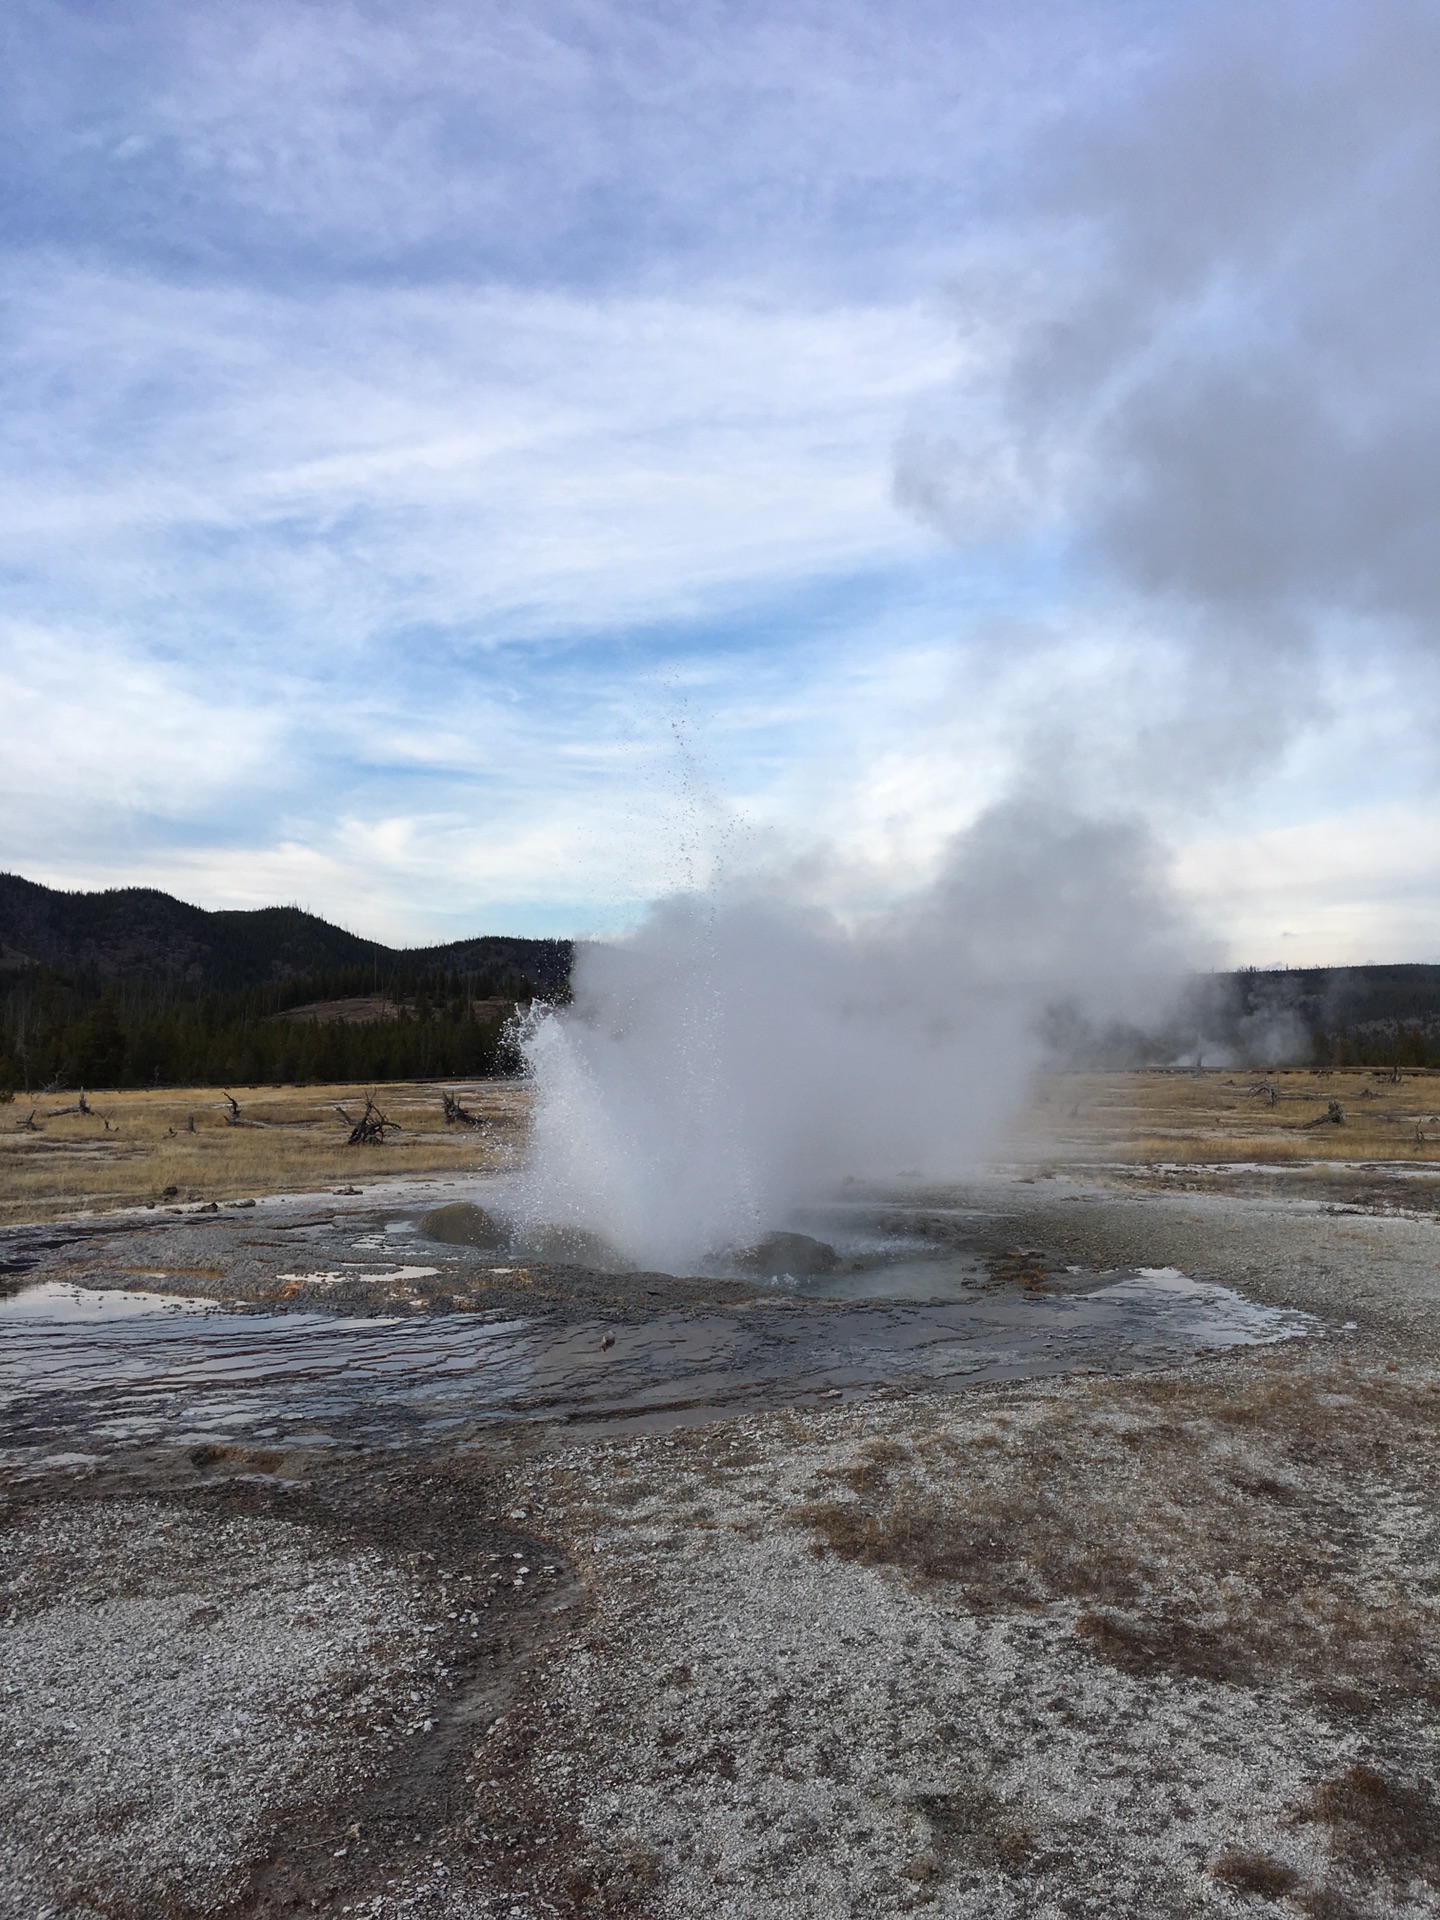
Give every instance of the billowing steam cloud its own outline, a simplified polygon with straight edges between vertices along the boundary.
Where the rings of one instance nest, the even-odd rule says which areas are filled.
[[[1039,187],[959,294],[976,336],[1003,340],[980,383],[957,394],[952,421],[908,436],[896,478],[899,498],[963,542],[1004,538],[1063,561],[1077,596],[1148,631],[1168,716],[1151,705],[1142,753],[1116,722],[1140,709],[1101,686],[1080,712],[1042,695],[1033,720],[1053,769],[1106,759],[1127,783],[1136,806],[1164,787],[1203,793],[1309,712],[1321,654],[1386,638],[1402,654],[1440,641],[1440,10],[1399,0],[1395,4],[1198,9],[1188,44],[1129,74],[1093,121],[1060,129],[1033,169]],[[1166,898],[1145,833],[1014,802],[959,839],[936,883],[907,906],[855,931],[756,891],[665,903],[630,942],[582,956],[573,1014],[542,1024],[531,1045],[540,1097],[530,1214],[599,1231],[637,1259],[673,1268],[777,1226],[798,1200],[852,1174],[955,1168],[984,1155],[1022,1095],[1043,1009],[1067,998],[1097,1017],[1136,1010],[1198,953]]]
[[[1253,672],[1271,673],[1319,636],[1440,643],[1440,9],[1410,0],[1375,7],[1348,3],[1200,9],[1193,35],[1088,124],[1065,126],[1042,164],[1022,258],[1047,251],[1053,268],[1005,279],[1010,356],[1000,381],[958,397],[957,425],[945,435],[912,435],[897,480],[902,499],[964,540],[1003,498],[1012,527],[1062,539],[1079,565],[1146,598],[1156,634],[1188,636],[1224,659],[1213,680],[1224,725],[1243,720]],[[978,310],[995,307],[994,273],[961,289]]]
[[[1193,936],[1167,895],[1151,849],[1133,826],[1087,822],[1031,803],[996,809],[956,843],[937,882],[905,906],[857,929],[791,907],[771,889],[683,897],[662,903],[629,942],[580,950],[573,1010],[541,1021],[529,1044],[540,1097],[524,1206],[531,1222],[594,1231],[635,1260],[665,1270],[689,1270],[706,1255],[752,1244],[804,1199],[830,1191],[845,1177],[953,1171],[981,1162],[1018,1103],[1040,1051],[1039,1016],[1061,994],[1098,1019],[1155,1008],[1195,954]]]

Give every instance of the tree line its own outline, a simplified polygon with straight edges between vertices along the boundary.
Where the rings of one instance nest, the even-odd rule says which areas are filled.
[[[374,968],[349,968],[222,993],[202,993],[146,981],[116,982],[67,977],[43,968],[0,979],[0,1093],[50,1088],[378,1081],[513,1072],[519,1064],[505,1031],[509,1010],[476,1002],[499,1001],[528,1004],[535,990],[518,975],[440,973],[379,975]],[[276,1018],[293,1008],[376,993],[395,1004],[395,1017],[365,1022]]]
[[[1312,1034],[1312,1063],[1322,1068],[1347,1067],[1416,1069],[1440,1069],[1440,1030],[1432,1020],[1368,1022],[1361,1029],[1316,1030]]]

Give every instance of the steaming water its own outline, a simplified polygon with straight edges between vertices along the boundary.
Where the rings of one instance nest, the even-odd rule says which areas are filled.
[[[1132,826],[1097,824],[1026,804],[998,808],[954,843],[932,886],[858,927],[798,907],[778,892],[730,890],[662,902],[629,941],[579,949],[571,1008],[539,1016],[524,1039],[537,1095],[531,1163],[521,1190],[520,1218],[533,1229],[557,1225],[595,1235],[641,1266],[684,1273],[757,1241],[851,1177],[956,1176],[990,1159],[1017,1114],[1042,1051],[1042,1018],[1061,999],[1099,1016],[1157,1002],[1191,956],[1184,928],[1156,878],[1151,851]]]

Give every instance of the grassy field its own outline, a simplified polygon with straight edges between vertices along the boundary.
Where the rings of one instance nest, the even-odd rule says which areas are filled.
[[[242,1109],[235,1125],[224,1092],[217,1088],[93,1093],[88,1114],[74,1113],[75,1094],[20,1098],[0,1109],[0,1225],[170,1200],[209,1201],[374,1182],[377,1178],[489,1170],[513,1163],[524,1145],[530,1095],[515,1081],[487,1080],[448,1086],[486,1123],[479,1130],[445,1123],[440,1083],[396,1083],[373,1090],[384,1113],[400,1125],[383,1146],[350,1147],[338,1107],[357,1117],[368,1089],[351,1085],[230,1089]],[[1297,1069],[1269,1073],[1154,1072],[1052,1075],[1038,1084],[1026,1130],[1035,1150],[1074,1164],[1164,1165],[1168,1163],[1440,1162],[1440,1073],[1407,1072],[1401,1080],[1359,1068],[1319,1074]],[[1332,1100],[1341,1104],[1343,1125],[1323,1119]]]
[[[351,1086],[230,1089],[241,1110],[236,1124],[221,1089],[189,1089],[89,1094],[90,1114],[76,1113],[73,1093],[16,1100],[0,1109],[0,1224],[58,1218],[84,1211],[179,1201],[222,1201],[264,1194],[368,1184],[380,1177],[456,1174],[510,1165],[523,1136],[527,1096],[515,1082],[500,1080],[469,1083],[397,1083],[373,1090],[378,1106],[398,1127],[382,1145],[347,1146],[348,1129],[336,1107],[358,1118],[368,1090]],[[478,1128],[446,1124],[442,1092],[453,1091],[485,1124]]]
[[[1144,1072],[1055,1075],[1040,1083],[1029,1120],[1042,1146],[1066,1160],[1151,1165],[1177,1162],[1257,1163],[1276,1167],[1311,1161],[1440,1162],[1440,1072],[1407,1071],[1397,1083],[1387,1070],[1341,1069],[1323,1073],[1294,1069],[1269,1071]],[[1325,1117],[1332,1102],[1338,1102],[1344,1121],[1336,1125]]]

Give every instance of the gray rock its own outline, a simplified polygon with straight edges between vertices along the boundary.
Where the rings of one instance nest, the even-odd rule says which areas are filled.
[[[841,1261],[833,1246],[805,1234],[790,1232],[775,1232],[755,1246],[741,1252],[738,1260],[745,1271],[775,1277],[786,1275],[796,1278],[835,1272]]]
[[[494,1251],[503,1250],[508,1244],[508,1234],[504,1226],[482,1207],[469,1202],[455,1202],[434,1209],[421,1216],[417,1223],[419,1230],[425,1237],[443,1244],[474,1247]]]
[[[633,1265],[612,1245],[601,1236],[582,1228],[566,1226],[538,1225],[526,1229],[517,1237],[516,1251],[524,1258],[555,1265],[572,1265],[610,1273],[633,1271]]]

